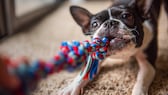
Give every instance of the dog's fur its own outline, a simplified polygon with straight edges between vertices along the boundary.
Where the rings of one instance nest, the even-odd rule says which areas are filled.
[[[110,46],[108,49],[108,55],[112,58],[121,58],[125,60],[131,58],[129,57],[134,56],[136,58],[139,65],[139,70],[136,82],[132,92],[132,95],[148,95],[148,89],[154,78],[155,74],[155,67],[154,65],[157,57],[158,45],[157,41],[158,29],[158,20],[160,12],[161,0],[118,0],[114,1],[113,5],[106,9],[98,13],[93,15],[87,10],[83,8],[76,6],[71,6],[70,11],[72,15],[72,16],[77,23],[79,25],[80,25],[85,35],[90,35],[94,38],[97,37],[102,38],[100,37],[105,37],[109,38],[110,42]],[[83,89],[85,85],[90,81],[88,80],[78,80],[82,78],[81,77],[80,74],[70,85],[58,93],[61,95],[78,95],[83,92],[82,88]],[[167,10],[168,5],[166,0],[165,1],[165,9]],[[99,66],[98,72],[99,70],[101,66]]]

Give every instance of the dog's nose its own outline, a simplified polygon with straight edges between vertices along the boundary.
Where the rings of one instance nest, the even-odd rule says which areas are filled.
[[[105,28],[109,28],[113,26],[116,26],[120,23],[117,21],[113,20],[109,20],[105,22],[104,25]]]

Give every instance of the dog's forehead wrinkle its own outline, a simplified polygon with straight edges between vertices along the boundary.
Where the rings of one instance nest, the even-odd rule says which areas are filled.
[[[119,6],[115,6],[110,8],[112,12],[113,11],[121,11],[119,12],[124,11],[125,11],[129,8],[123,6],[123,5]]]
[[[114,7],[116,6],[109,8],[111,11],[112,15],[119,15],[124,12],[132,12],[132,10],[128,7],[123,6],[125,5],[121,5],[119,6],[118,6]]]
[[[102,16],[107,16],[108,13],[107,10],[104,10],[94,15],[97,17]]]
[[[110,7],[108,10],[109,17],[111,21],[113,19]]]
[[[91,22],[95,21],[96,20],[103,23],[103,22],[109,18],[108,11],[106,10],[103,11],[96,14],[91,18]]]

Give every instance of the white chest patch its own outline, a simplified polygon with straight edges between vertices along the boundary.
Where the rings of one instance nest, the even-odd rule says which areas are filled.
[[[152,39],[153,37],[153,33],[152,32],[153,30],[149,22],[150,21],[145,21],[143,25],[144,27],[144,34],[143,45],[139,48],[142,50],[144,50],[148,45]]]

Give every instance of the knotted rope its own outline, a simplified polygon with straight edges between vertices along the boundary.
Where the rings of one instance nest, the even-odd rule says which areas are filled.
[[[82,72],[81,73],[82,79],[92,79],[93,77],[97,72],[99,61],[100,60],[104,59],[106,56],[107,49],[109,45],[109,42],[107,38],[101,38],[103,39],[97,38],[96,38],[91,41],[93,42],[86,41],[80,42],[76,41],[68,42],[62,42],[60,49],[60,50],[50,61],[46,62],[42,60],[39,60],[33,61],[31,64],[25,63],[12,64],[14,63],[10,61],[8,63],[8,69],[10,73],[16,76],[20,79],[21,83],[20,89],[19,89],[16,91],[12,92],[12,94],[19,95],[27,95],[29,91],[33,86],[35,84],[41,79],[46,77],[52,73],[61,71],[63,69],[67,69],[68,71],[72,71],[74,70],[83,64],[85,66]]]

